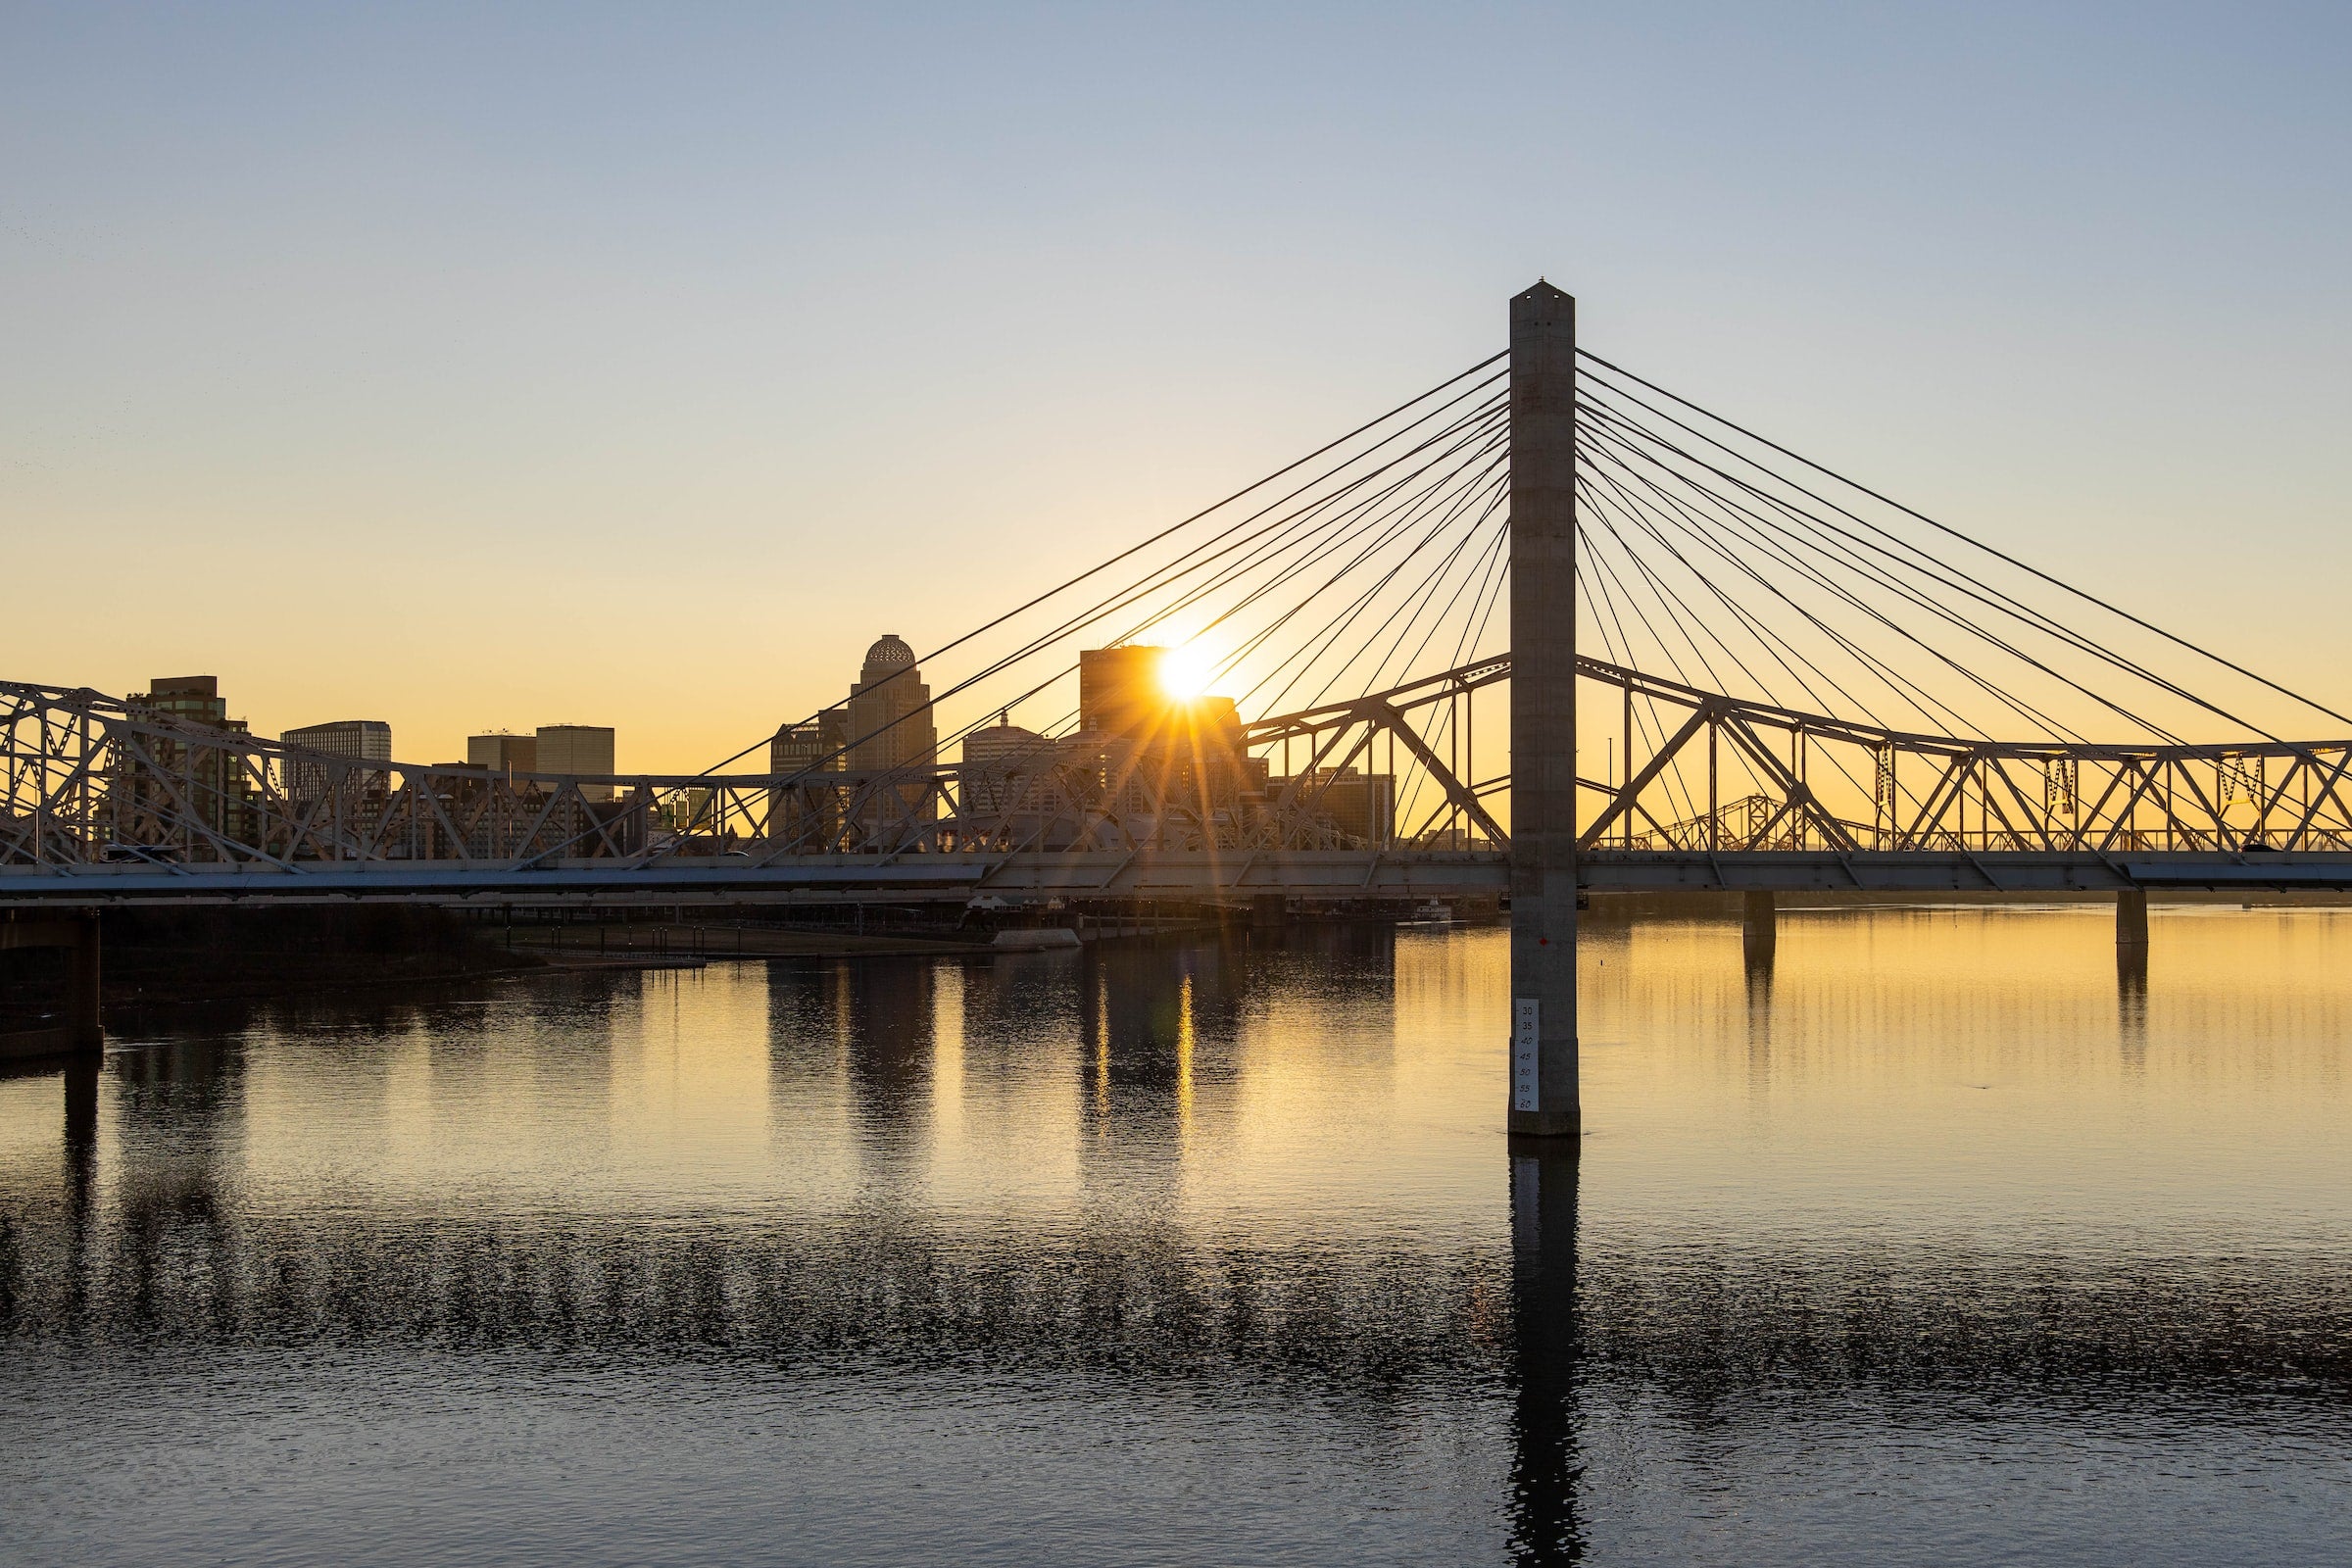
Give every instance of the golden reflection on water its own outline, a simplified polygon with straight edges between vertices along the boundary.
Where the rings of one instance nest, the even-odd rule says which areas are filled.
[[[1776,961],[1761,975],[1744,966],[1737,925],[1648,924],[1594,929],[1586,950],[1587,1202],[1623,1206],[1662,1225],[1982,1227],[2019,1239],[2087,1226],[2173,1227],[2222,1249],[2317,1232],[2338,1240],[2352,1211],[2352,1164],[2344,1150],[2346,1038],[2352,1038],[2352,912],[2185,908],[2158,911],[2143,978],[2118,961],[2110,911],[2097,906],[2024,910],[1980,907],[1783,913]]]
[[[172,1562],[257,1538],[256,1508],[322,1509],[342,1540],[354,1492],[396,1497],[410,1561],[472,1560],[519,1510],[571,1559],[594,1557],[662,1491],[687,1501],[643,1534],[672,1555],[938,1558],[977,1541],[1118,1540],[1142,1517],[1208,1562],[1306,1557],[1329,1541],[1385,1561],[1551,1560],[1788,1562],[1931,1560],[1953,1539],[2019,1560],[2319,1561],[2340,1506],[2343,1285],[2352,1249],[2352,1154],[2344,1147],[2352,912],[2160,909],[2144,965],[2119,963],[2106,908],[1787,910],[1772,946],[1726,920],[1590,920],[1582,947],[1587,1122],[1581,1157],[1511,1152],[1503,1139],[1505,932],[1296,928],[1275,938],[947,961],[745,964],[503,982],[485,994],[278,1004],[230,1032],[122,1044],[100,1071],[0,1079],[0,1316],[36,1432],[24,1472],[73,1494],[26,1516],[192,1531]]]
[[[1370,1234],[1489,1235],[1503,1204],[1501,1116],[1507,943],[1496,928],[1403,932],[1332,952],[1297,945],[1129,949],[974,962],[753,963],[513,985],[485,1004],[417,1005],[357,1023],[278,1009],[228,1042],[118,1052],[101,1090],[99,1182],[229,1179],[248,1204],[291,1210],[826,1215],[888,1201],[980,1228],[1121,1215],[1267,1240]],[[2144,975],[2119,963],[2105,907],[2078,906],[1784,911],[1776,950],[1758,955],[1734,922],[1591,919],[1584,936],[1585,1222],[1665,1236],[1893,1232],[2024,1246],[2163,1230],[2185,1250],[2340,1243],[2352,1206],[2344,1041],[2352,1037],[2352,911],[2159,908]],[[0,1180],[46,1186],[60,1166],[55,1079],[0,1080]],[[200,1078],[202,1116],[152,1108]]]

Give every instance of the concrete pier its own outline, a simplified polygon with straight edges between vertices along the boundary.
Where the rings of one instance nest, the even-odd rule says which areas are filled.
[[[64,949],[68,954],[64,1025],[0,1035],[0,1058],[101,1053],[104,1041],[101,999],[100,929],[96,914],[78,914],[59,918],[0,919],[0,950]]]
[[[1777,897],[1771,892],[1747,891],[1742,896],[1742,934],[1743,952],[1751,965],[1760,959],[1768,962],[1777,949]]]
[[[68,922],[74,928],[68,976],[69,1027],[73,1050],[78,1054],[97,1054],[103,1051],[104,1037],[102,1005],[100,927],[95,915]]]
[[[2148,901],[2145,891],[2124,891],[2117,895],[2116,915],[2116,943],[2120,949],[2133,948],[2144,950],[2148,942]]]
[[[1509,481],[1511,861],[1511,1018],[1509,1132],[1518,1137],[1574,1138],[1581,1132],[1577,1017],[1575,697],[1575,309],[1572,297],[1542,280],[1510,302]]]

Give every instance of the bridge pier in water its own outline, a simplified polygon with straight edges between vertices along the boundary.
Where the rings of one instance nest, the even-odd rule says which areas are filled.
[[[1507,1130],[1519,1137],[1575,1138],[1581,1133],[1577,1031],[1575,619],[1576,360],[1574,299],[1541,280],[1510,302],[1509,469],[1511,872],[1511,1080]]]
[[[1768,964],[1777,950],[1777,896],[1770,891],[1747,891],[1742,896],[1742,941],[1743,953],[1751,969],[1760,961]]]
[[[2144,955],[2148,942],[2148,912],[2147,893],[2137,890],[2128,890],[2117,894],[2116,918],[2116,943],[2119,950],[2135,950]]]
[[[0,950],[64,949],[68,952],[65,1026],[0,1036],[0,1057],[98,1054],[103,1051],[99,921],[94,912],[47,919],[8,919],[0,922]]]

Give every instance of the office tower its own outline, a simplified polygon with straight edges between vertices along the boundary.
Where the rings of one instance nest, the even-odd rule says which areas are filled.
[[[911,647],[895,635],[885,634],[871,646],[845,707],[849,769],[854,772],[885,772],[901,768],[926,770],[886,792],[868,795],[850,826],[864,843],[900,840],[916,824],[934,821],[937,810],[927,770],[936,760],[936,730],[928,687],[922,683]]]
[[[247,731],[246,721],[226,718],[226,702],[219,694],[218,677],[211,675],[154,678],[149,692],[126,697],[126,706],[140,714],[170,717],[235,732]]]
[[[612,727],[577,725],[541,725],[536,732],[536,772],[555,774],[610,776],[614,770],[614,731]],[[613,798],[613,788],[610,783],[583,784],[582,795],[589,800],[608,801]]]
[[[1181,698],[1169,694],[1161,673],[1166,649],[1144,644],[1080,652],[1080,728],[1102,789],[1126,810],[1143,810],[1155,802],[1195,812],[1203,832],[1236,839],[1246,816],[1262,803],[1268,772],[1266,760],[1250,755],[1234,699],[1209,694]]]
[[[1296,783],[1295,802],[1309,813],[1327,820],[1351,845],[1374,847],[1389,843],[1396,835],[1396,781],[1391,773],[1366,773],[1351,765],[1304,770],[1295,779],[1272,779],[1266,788],[1277,793]]]
[[[190,815],[225,840],[249,845],[261,822],[261,802],[241,755],[169,737],[151,737],[139,743],[144,754],[125,753],[116,759],[112,811],[115,837],[123,842],[146,843],[159,837],[157,816],[165,813]],[[131,717],[173,721],[224,732],[223,740],[248,734],[247,721],[229,718],[215,675],[154,678],[149,692],[127,696],[124,704]],[[199,834],[180,848],[201,858],[219,858],[220,848]]]
[[[895,635],[885,634],[868,649],[858,681],[854,684],[846,707],[850,746],[849,763],[852,770],[881,770],[906,765],[929,765],[936,758],[936,729],[927,686],[922,683],[911,647]]]
[[[466,761],[469,766],[484,767],[502,775],[536,772],[538,764],[538,742],[536,736],[516,735],[505,732],[494,732],[468,737]]]
[[[839,773],[847,767],[848,712],[846,705],[835,705],[808,721],[781,726],[769,744],[769,772],[780,779],[808,773]],[[792,845],[805,854],[837,848],[841,818],[839,795],[834,791],[802,785],[771,791],[768,835],[775,843]]]
[[[1019,800],[1021,777],[1052,768],[1057,757],[1057,745],[1033,731],[1006,722],[972,730],[962,742],[961,806],[966,816],[991,816],[1008,809]]]
[[[842,771],[849,765],[844,752],[849,740],[847,705],[836,705],[807,722],[780,727],[771,741],[769,772],[782,777],[808,770]]]
[[[338,758],[387,763],[392,756],[390,726],[384,721],[350,719],[299,727],[282,733],[280,739],[286,745]],[[326,764],[290,757],[284,764],[284,784],[288,796],[298,799],[313,799],[325,793],[331,774]],[[388,776],[384,769],[356,770],[363,788],[381,788]]]
[[[1160,680],[1160,665],[1165,650],[1155,646],[1133,645],[1080,651],[1080,730],[1141,737],[1163,727],[1173,705]]]

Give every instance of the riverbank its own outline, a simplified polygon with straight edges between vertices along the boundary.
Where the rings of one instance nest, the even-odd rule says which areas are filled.
[[[413,990],[546,972],[683,968],[733,960],[983,957],[1004,953],[997,926],[860,930],[852,925],[783,924],[758,918],[571,920],[542,915],[493,922],[472,911],[388,905],[335,907],[117,909],[102,914],[102,1011],[119,1026],[158,1024],[192,1008],[362,991]],[[54,1028],[64,1005],[64,953],[35,950],[0,956],[0,1035]],[[1199,917],[1089,915],[1072,927],[1083,945],[1215,933],[1230,923]]]
[[[863,934],[852,930],[778,926],[747,922],[679,920],[513,926],[494,935],[510,952],[564,966],[655,964],[682,958],[704,959],[978,955],[992,951],[985,934],[967,940],[942,934]]]
[[[174,1008],[373,988],[401,988],[469,981],[545,968],[545,960],[535,954],[507,952],[478,926],[438,909],[394,906],[342,908],[109,910],[101,918],[101,1005],[108,1017],[147,1016]],[[64,953],[31,949],[0,956],[0,1032],[43,1028],[63,1005]]]

